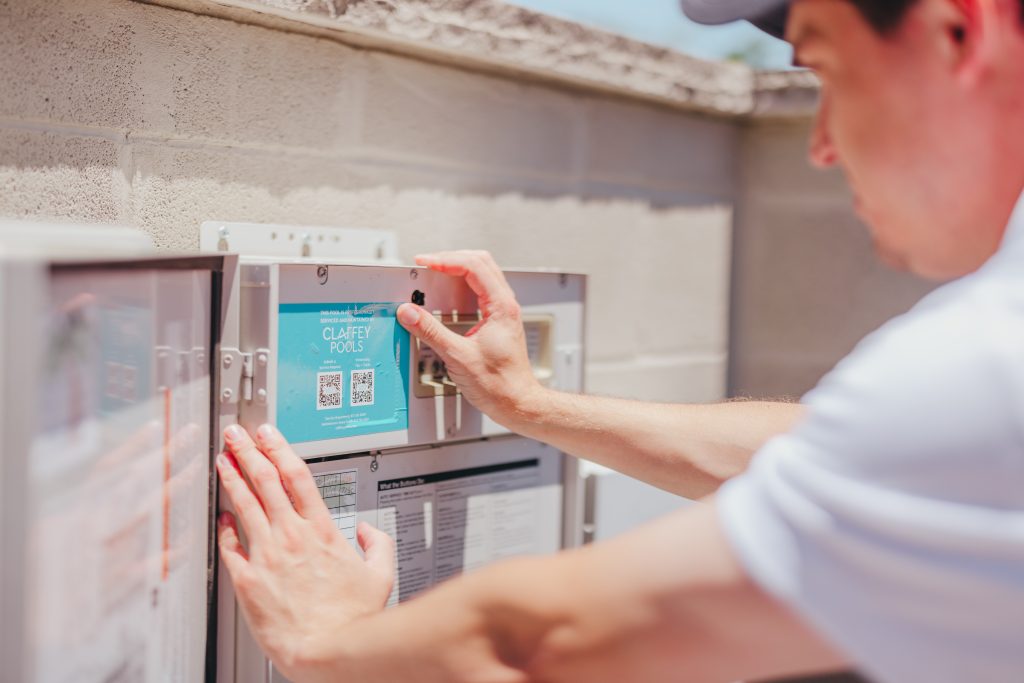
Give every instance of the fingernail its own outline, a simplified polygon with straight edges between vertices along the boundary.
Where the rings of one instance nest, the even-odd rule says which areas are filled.
[[[222,452],[217,455],[216,459],[216,463],[218,467],[226,468],[230,466],[230,462],[227,457],[225,453]]]
[[[414,325],[419,321],[420,315],[419,310],[412,305],[406,304],[399,308],[398,315],[399,320],[402,324],[410,326]]]
[[[231,425],[225,429],[224,434],[227,441],[232,442],[236,442],[241,439],[244,433],[241,427],[237,425]]]
[[[276,435],[277,431],[272,425],[268,424],[262,424],[257,431],[258,436],[262,439],[268,440],[273,439]]]

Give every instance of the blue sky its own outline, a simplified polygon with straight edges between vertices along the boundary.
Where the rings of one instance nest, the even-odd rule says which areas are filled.
[[[716,27],[706,27],[695,24],[684,17],[676,0],[509,0],[511,3],[625,35],[647,42],[674,48],[682,52],[706,59],[721,59],[740,53],[747,55],[749,61],[762,68],[786,68],[790,63],[790,51],[787,44],[763,34],[745,22]]]

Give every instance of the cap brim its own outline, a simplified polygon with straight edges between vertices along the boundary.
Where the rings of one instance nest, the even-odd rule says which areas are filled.
[[[790,0],[681,0],[682,10],[687,17],[698,23],[709,25],[723,24],[741,20],[749,21],[759,28],[779,38],[783,37],[785,29],[785,21]]]

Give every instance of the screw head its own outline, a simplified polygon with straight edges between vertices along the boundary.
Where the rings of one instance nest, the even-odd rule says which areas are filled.
[[[228,388],[222,391],[222,401],[230,401],[233,396],[233,391]]]
[[[261,388],[257,392],[257,397],[260,402],[265,402],[268,394],[266,389]]]
[[[414,280],[418,279],[419,273],[417,270],[413,269],[412,271],[411,269],[409,275],[412,280]]]
[[[317,276],[320,284],[323,285],[327,283],[329,273],[326,265],[322,265],[317,267]]]
[[[259,354],[257,357],[257,362],[259,366],[263,367],[268,364],[268,359],[266,354]]]
[[[233,360],[232,361],[232,356],[228,355],[225,355],[223,359],[223,365],[225,368],[229,368],[232,364]]]

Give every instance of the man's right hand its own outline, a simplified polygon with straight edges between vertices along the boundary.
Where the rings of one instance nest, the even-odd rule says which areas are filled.
[[[521,406],[536,405],[535,397],[544,390],[533,374],[528,355],[520,307],[511,288],[491,255],[484,251],[455,251],[417,256],[417,264],[448,275],[464,278],[477,297],[482,319],[464,337],[450,330],[430,312],[415,304],[405,304],[398,309],[398,320],[410,333],[432,348],[446,364],[449,376],[471,404],[511,430],[522,415]]]

